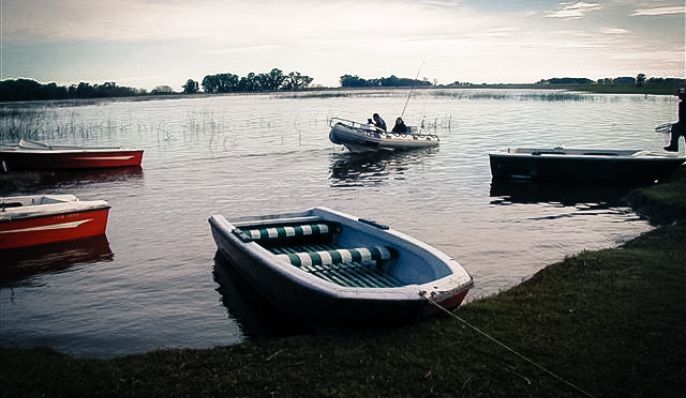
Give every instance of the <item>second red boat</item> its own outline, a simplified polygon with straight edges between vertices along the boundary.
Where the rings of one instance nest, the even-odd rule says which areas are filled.
[[[0,165],[5,169],[48,169],[52,170],[65,169],[87,169],[129,167],[140,167],[143,155],[143,150],[135,149],[126,149],[118,147],[87,147],[52,145],[21,139],[17,145],[9,146],[0,146]]]

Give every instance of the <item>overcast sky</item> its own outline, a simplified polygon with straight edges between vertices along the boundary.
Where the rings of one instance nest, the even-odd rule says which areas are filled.
[[[364,78],[388,76],[414,77],[423,62],[420,76],[446,84],[454,81],[485,82],[534,82],[543,78],[570,76],[595,78],[637,75],[685,77],[684,22],[686,18],[684,0],[603,0],[584,2],[564,2],[544,0],[249,0],[99,0],[1,0],[1,78],[26,77],[65,84],[81,81],[99,82],[108,81],[147,89],[166,83],[178,90],[188,77],[200,81],[207,74],[265,72],[276,66],[284,71],[297,71],[315,78],[313,84],[336,86],[342,74],[356,74]]]

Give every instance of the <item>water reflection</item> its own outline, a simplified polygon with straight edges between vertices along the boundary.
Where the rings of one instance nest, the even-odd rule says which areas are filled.
[[[239,325],[242,333],[246,338],[255,340],[265,338],[294,335],[305,331],[304,327],[282,313],[263,298],[237,270],[235,266],[217,251],[214,260],[214,280],[219,286],[216,290],[221,296],[222,302],[227,309],[230,317]]]
[[[490,189],[491,204],[500,205],[508,205],[514,203],[524,204],[551,203],[559,204],[563,206],[575,206],[581,204],[596,204],[604,208],[627,205],[625,198],[628,193],[641,185],[610,184],[604,183],[577,183],[520,181],[507,179],[492,179]]]
[[[97,237],[53,244],[43,245],[13,250],[2,251],[2,264],[0,264],[0,284],[22,280],[39,274],[63,271],[77,264],[85,264],[106,261],[112,261],[114,255],[111,250],[105,234]]]
[[[435,147],[419,150],[398,152],[362,153],[345,152],[331,155],[330,176],[330,187],[365,187],[382,185],[390,179],[404,179],[405,171],[411,166],[417,164],[438,153],[439,148]]]
[[[47,188],[53,189],[61,185],[76,185],[98,183],[108,183],[124,181],[139,180],[143,178],[143,172],[141,167],[125,167],[121,168],[90,170],[41,171],[13,171],[4,175],[0,175],[0,194],[7,194],[13,192],[21,192],[23,193],[39,191]]]

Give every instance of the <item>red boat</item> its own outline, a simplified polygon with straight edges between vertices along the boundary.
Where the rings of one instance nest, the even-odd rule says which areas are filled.
[[[0,197],[0,250],[12,249],[72,240],[102,235],[105,233],[110,205],[104,200],[86,201],[81,201],[73,195],[39,195],[35,196]]]
[[[11,169],[90,169],[124,167],[140,167],[143,155],[143,150],[131,149],[125,149],[118,147],[86,147],[53,145],[21,139],[17,145],[9,146],[0,146],[0,163],[4,170]]]

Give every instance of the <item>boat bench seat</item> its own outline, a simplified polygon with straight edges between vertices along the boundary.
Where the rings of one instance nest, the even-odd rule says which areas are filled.
[[[338,226],[330,223],[311,223],[304,224],[277,226],[258,228],[251,228],[234,230],[235,234],[244,241],[257,241],[282,240],[291,238],[314,237],[319,237],[333,234],[338,231]]]
[[[382,246],[367,247],[324,250],[290,253],[286,254],[278,254],[277,257],[283,261],[298,267],[309,268],[315,266],[328,266],[338,264],[361,263],[368,263],[380,260],[386,260],[391,258],[391,252],[386,248]]]
[[[337,248],[332,245],[322,244],[311,244],[295,247],[274,247],[270,249],[273,253],[285,263],[297,267],[306,272],[333,283],[347,287],[384,288],[405,286],[406,284],[377,267],[378,262],[397,257],[395,250],[381,246],[350,248]]]

